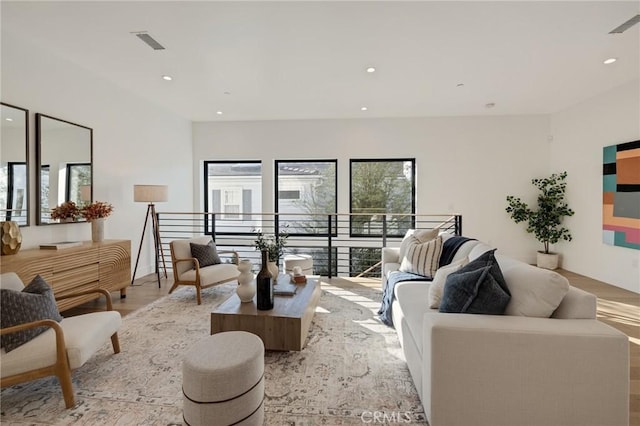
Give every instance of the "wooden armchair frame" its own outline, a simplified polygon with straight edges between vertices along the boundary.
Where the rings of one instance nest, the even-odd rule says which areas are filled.
[[[193,257],[187,258],[175,258],[174,242],[170,242],[170,248],[173,274],[174,278],[174,283],[169,292],[170,295],[179,285],[187,285],[194,286],[196,290],[197,304],[201,305],[201,289],[208,288],[217,285],[232,281],[238,277],[231,279],[226,279],[219,281],[202,285],[200,275],[200,270],[201,270],[198,259]],[[188,262],[192,263],[195,270],[195,280],[180,280],[176,265],[182,262]],[[239,257],[237,252],[232,250],[218,250],[217,254],[231,254],[233,259],[231,263],[237,265],[239,261]]]
[[[56,337],[56,361],[53,365],[17,374],[0,379],[0,387],[12,386],[21,383],[53,375],[57,377],[61,386],[66,408],[72,408],[75,404],[75,400],[71,377],[71,369],[68,360],[63,329],[59,323],[53,320],[46,319],[0,329],[0,335],[11,333],[37,327],[45,326],[53,329]],[[111,295],[108,291],[101,289],[95,289],[80,292],[72,293],[56,297],[56,300],[71,298],[95,293],[99,293],[106,297],[106,311],[112,311]],[[112,346],[115,354],[120,353],[119,339],[116,331],[111,337]]]

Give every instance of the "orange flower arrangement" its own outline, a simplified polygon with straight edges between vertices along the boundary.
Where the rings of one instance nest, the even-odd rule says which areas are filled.
[[[74,201],[68,201],[63,203],[51,210],[51,219],[58,220],[71,219],[74,221],[81,216],[81,211]]]
[[[85,206],[81,209],[81,215],[88,221],[90,221],[101,218],[105,218],[111,215],[113,211],[113,206],[108,203],[100,201],[96,201],[92,203]]]

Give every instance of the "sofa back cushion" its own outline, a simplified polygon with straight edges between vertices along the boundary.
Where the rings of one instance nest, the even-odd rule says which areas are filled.
[[[539,268],[520,262],[515,262],[503,269],[503,274],[512,296],[504,314],[509,315],[546,318],[551,316],[563,299],[569,290],[569,283],[567,279],[554,271]]]

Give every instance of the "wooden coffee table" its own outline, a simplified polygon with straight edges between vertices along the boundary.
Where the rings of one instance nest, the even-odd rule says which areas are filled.
[[[306,284],[299,284],[296,293],[292,296],[274,296],[274,309],[267,311],[261,311],[257,309],[256,298],[250,303],[242,303],[235,294],[213,310],[211,314],[211,334],[227,331],[246,331],[258,335],[262,340],[267,350],[290,351],[300,351],[304,347],[312,319],[321,294],[320,283],[315,279],[309,278]]]

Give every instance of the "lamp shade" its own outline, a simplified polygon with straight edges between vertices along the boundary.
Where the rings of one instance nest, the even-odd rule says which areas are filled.
[[[134,185],[134,202],[146,202],[150,203],[157,202],[164,202],[168,201],[168,185]]]

